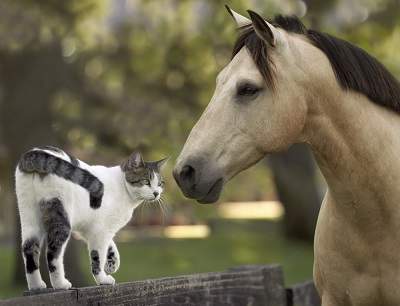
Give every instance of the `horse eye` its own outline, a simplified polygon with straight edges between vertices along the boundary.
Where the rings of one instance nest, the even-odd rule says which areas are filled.
[[[252,97],[256,95],[261,89],[253,84],[246,83],[238,86],[237,91],[237,96],[240,97]]]

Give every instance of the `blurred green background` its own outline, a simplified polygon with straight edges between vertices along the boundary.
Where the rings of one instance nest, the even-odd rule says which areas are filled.
[[[400,72],[400,0],[236,0],[65,0],[2,0],[0,4],[0,272],[0,298],[19,295],[25,288],[22,262],[18,252],[19,234],[13,185],[13,171],[20,154],[32,146],[47,144],[60,146],[88,163],[118,164],[135,149],[141,151],[147,159],[158,159],[166,155],[171,156],[171,162],[165,171],[167,212],[163,214],[158,206],[140,208],[119,243],[123,266],[116,275],[117,282],[189,273],[222,270],[235,265],[259,263],[279,263],[283,265],[287,283],[298,282],[312,277],[312,232],[319,205],[307,203],[319,201],[324,189],[322,180],[310,162],[309,152],[291,151],[297,157],[305,153],[305,160],[282,157],[262,162],[228,183],[220,202],[258,201],[282,200],[286,214],[255,220],[249,217],[230,219],[223,216],[217,205],[202,206],[182,196],[171,176],[173,164],[189,132],[211,97],[217,72],[229,61],[236,34],[235,27],[224,7],[226,3],[241,13],[250,8],[270,17],[277,13],[299,15],[306,25],[348,39],[377,57],[399,78]],[[86,249],[81,242],[71,243],[67,263],[67,271],[75,286],[93,284]],[[167,237],[164,230],[167,226],[201,224],[207,226],[207,234],[196,238],[182,235],[181,239]],[[296,180],[296,171],[312,180],[313,196],[300,199],[299,190],[303,180]],[[308,169],[284,167],[294,161]],[[303,226],[305,234],[297,235]],[[248,203],[257,210],[257,203]]]

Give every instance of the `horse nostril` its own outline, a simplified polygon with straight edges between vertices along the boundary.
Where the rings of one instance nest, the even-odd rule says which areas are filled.
[[[195,170],[192,166],[188,165],[187,165],[183,167],[179,175],[180,175],[180,177],[183,181],[187,181],[188,182],[193,183],[195,179]]]

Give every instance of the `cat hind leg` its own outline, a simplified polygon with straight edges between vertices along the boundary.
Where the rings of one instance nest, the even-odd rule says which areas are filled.
[[[46,288],[46,284],[43,280],[39,268],[39,262],[41,246],[42,239],[38,238],[38,236],[33,235],[29,238],[23,238],[22,247],[21,246],[23,258],[25,266],[25,270],[26,278],[29,290],[35,290],[42,289]]]
[[[66,247],[71,235],[71,228],[69,218],[64,208],[63,204],[59,198],[53,198],[49,200],[43,200],[40,205],[42,213],[43,222],[46,233],[47,241],[47,260],[50,278],[51,283],[54,289],[69,289],[72,285],[65,277],[63,259]]]
[[[25,267],[25,272],[28,288],[29,290],[33,290],[46,288],[46,284],[43,280],[39,268],[39,262],[41,246],[44,238],[44,234],[43,225],[41,224],[40,215],[38,204],[33,198],[33,194],[31,190],[25,186],[21,186],[25,188],[17,188],[17,200],[19,209],[19,213],[21,225],[21,234],[22,242],[21,247],[22,255]]]

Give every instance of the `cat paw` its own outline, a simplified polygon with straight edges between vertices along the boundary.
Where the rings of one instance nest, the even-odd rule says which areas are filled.
[[[106,275],[104,276],[99,279],[97,279],[98,286],[99,285],[114,285],[115,283],[115,279],[110,275]]]
[[[120,263],[119,253],[115,245],[113,246],[111,245],[108,249],[107,253],[107,257],[106,262],[104,267],[104,271],[108,274],[112,274],[114,273],[119,269]]]
[[[62,289],[67,290],[71,288],[72,286],[71,282],[64,278],[64,279],[57,280],[53,282],[52,283],[53,288],[56,289]]]
[[[104,270],[107,274],[112,274],[116,272],[118,270],[119,266],[119,261],[111,260],[107,260],[107,261],[105,265]]]
[[[47,288],[47,285],[46,284],[42,279],[39,289],[43,289]]]
[[[47,285],[46,284],[42,279],[39,284],[36,285],[36,284],[29,286],[29,290],[31,291],[32,290],[38,290],[47,288]]]

